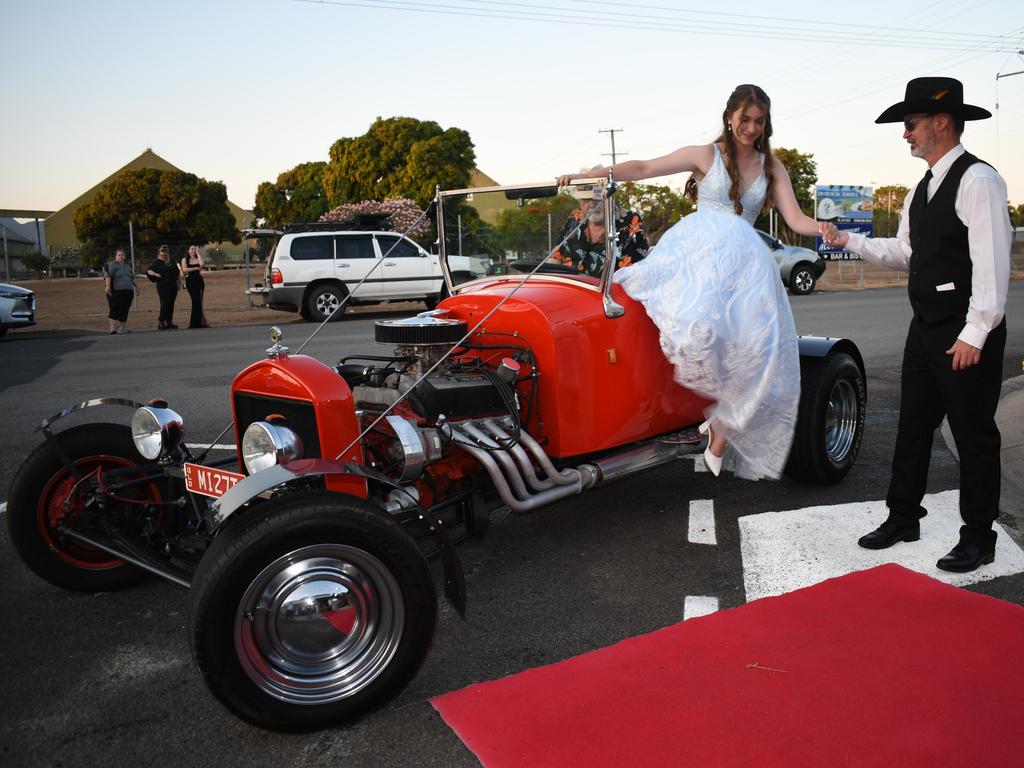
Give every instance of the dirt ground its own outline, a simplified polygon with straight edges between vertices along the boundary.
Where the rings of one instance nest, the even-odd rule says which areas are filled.
[[[31,328],[19,329],[16,333],[82,331],[108,331],[107,306],[102,278],[60,278],[54,279],[19,281],[18,284],[36,292],[37,324]],[[204,272],[205,289],[204,308],[208,322],[213,325],[278,324],[301,321],[297,314],[261,308],[249,308],[246,293],[246,278],[243,269]],[[158,324],[159,302],[154,285],[141,276],[137,281],[138,295],[129,312],[128,327],[135,330],[155,330]],[[179,292],[175,305],[174,321],[181,329],[189,324],[191,302],[188,293],[184,289]],[[424,311],[422,302],[389,305],[395,309],[407,308],[411,311]],[[251,273],[251,282],[262,281],[262,268]],[[355,307],[354,312],[379,311],[379,307]]]
[[[18,330],[18,334],[29,332],[106,331],[108,327],[106,303],[102,278],[65,278],[23,281],[17,283],[36,292],[37,301],[37,324],[31,328]],[[206,290],[204,300],[207,319],[212,325],[277,324],[299,321],[299,315],[262,308],[249,308],[247,304],[245,272],[241,269],[205,272]],[[906,273],[896,273],[857,261],[845,262],[831,262],[818,284],[818,291],[855,290],[906,284]],[[129,313],[129,327],[140,330],[157,329],[159,303],[154,285],[144,278],[138,278],[139,294]],[[179,292],[175,308],[175,323],[183,328],[188,325],[191,303],[186,291]],[[1024,280],[1024,255],[1015,252],[1013,262],[1013,280]],[[394,310],[422,311],[425,307],[420,301],[389,305]],[[254,283],[262,279],[262,268],[252,271],[250,280]],[[380,307],[371,306],[355,308],[354,312],[379,311]]]

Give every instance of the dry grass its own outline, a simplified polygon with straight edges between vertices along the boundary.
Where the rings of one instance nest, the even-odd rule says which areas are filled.
[[[107,307],[101,278],[68,278],[18,282],[36,292],[38,309],[36,326],[18,332],[103,331],[107,329]],[[206,272],[205,310],[209,323],[216,325],[283,323],[298,320],[298,315],[247,306],[245,272],[240,270]],[[906,274],[893,272],[859,262],[831,262],[817,287],[822,290],[847,290],[906,285]],[[156,328],[159,305],[154,285],[141,277],[138,281],[139,295],[129,314],[129,327],[140,329]],[[184,290],[179,293],[175,310],[175,321],[181,327],[187,326],[191,306],[188,294]],[[1024,254],[1017,252],[1013,258],[1013,280],[1024,280]],[[422,311],[422,302],[389,305],[396,310]],[[372,305],[355,308],[355,312],[375,312],[381,308]],[[252,271],[252,282],[263,278],[261,269]]]

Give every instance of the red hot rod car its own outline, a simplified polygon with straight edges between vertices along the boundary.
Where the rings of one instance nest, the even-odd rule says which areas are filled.
[[[576,274],[550,261],[551,210],[564,217],[557,189],[503,187],[439,192],[435,204],[446,287],[439,308],[408,319],[378,321],[374,332],[389,354],[344,358],[334,367],[285,349],[275,328],[267,356],[238,373],[230,387],[230,402],[237,452],[214,462],[193,454],[185,443],[183,419],[161,400],[142,405],[119,399],[88,401],[42,423],[44,442],[23,462],[10,491],[7,518],[13,546],[36,575],[71,590],[106,591],[130,585],[152,573],[190,590],[189,638],[195,662],[214,695],[238,715],[265,728],[308,731],[341,722],[396,694],[415,674],[430,648],[438,612],[429,559],[442,560],[445,595],[464,613],[466,589],[455,542],[468,535],[482,538],[495,511],[528,512],[704,448],[696,430],[708,401],[676,384],[645,310],[611,281],[616,259],[607,257],[600,278]],[[862,356],[848,339],[801,338],[802,394],[788,474],[814,482],[835,483],[844,477],[856,458],[863,430],[866,394]],[[56,431],[60,416],[99,405],[131,406],[130,425],[103,421]],[[486,253],[496,274],[454,283],[446,254]],[[613,186],[601,179],[585,182],[612,222]],[[615,252],[614,232],[608,232],[607,253]]]

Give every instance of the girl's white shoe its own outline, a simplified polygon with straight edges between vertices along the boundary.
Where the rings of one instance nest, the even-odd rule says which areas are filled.
[[[714,455],[711,451],[710,447],[713,437],[711,426],[709,421],[705,421],[697,428],[700,434],[707,435],[708,439],[708,444],[703,454],[705,463],[708,468],[716,477],[719,476],[722,467],[723,457]]]

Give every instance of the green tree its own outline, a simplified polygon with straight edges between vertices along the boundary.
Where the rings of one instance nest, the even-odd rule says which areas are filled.
[[[330,149],[330,161],[323,175],[323,184],[330,207],[372,199],[411,198],[423,209],[433,200],[436,184],[445,189],[468,187],[469,173],[475,162],[475,153],[468,132],[457,128],[442,129],[437,123],[406,117],[383,118],[378,117],[365,134],[358,137],[338,139]]]
[[[806,215],[814,219],[815,187],[817,180],[817,166],[812,153],[803,153],[795,149],[777,148],[772,152],[787,171],[799,206]],[[779,217],[779,235],[782,240],[790,243],[803,245],[804,238],[798,236],[788,227],[783,219]],[[769,228],[766,216],[762,215],[754,224],[767,232]],[[812,241],[811,247],[815,247]]]
[[[161,242],[181,246],[223,241],[240,242],[241,236],[227,202],[224,183],[207,181],[192,174],[179,171],[146,168],[124,172],[101,187],[92,201],[80,207],[73,216],[76,232],[95,266],[96,254],[109,254],[114,247],[128,245],[128,222],[132,222],[135,240],[139,243]]]
[[[615,196],[616,202],[622,207],[639,213],[643,219],[645,232],[651,245],[655,245],[663,233],[680,219],[693,211],[694,203],[683,194],[673,190],[667,186],[626,182],[620,186]]]
[[[876,236],[894,236],[898,228],[900,213],[909,188],[902,185],[884,185],[874,189],[873,202],[873,228]]]
[[[1024,204],[1021,204],[1015,207],[1011,204],[1008,204],[1008,212],[1012,226],[1016,227],[1020,227],[1024,226]]]
[[[48,271],[50,264],[50,258],[37,252],[33,252],[21,256],[20,259],[25,268],[36,274],[37,277],[42,278]]]
[[[578,206],[576,199],[569,194],[560,194],[553,197],[525,200],[521,206],[502,210],[499,214],[490,250],[499,254],[509,251],[518,254],[518,258],[546,258],[548,254],[549,228],[549,216],[550,222],[551,246],[555,245],[560,232],[571,214]]]
[[[323,178],[328,165],[325,161],[302,163],[287,171],[281,173],[274,184],[268,181],[260,184],[255,197],[254,215],[263,221],[266,227],[276,228],[290,222],[311,222],[316,221],[329,210]]]

